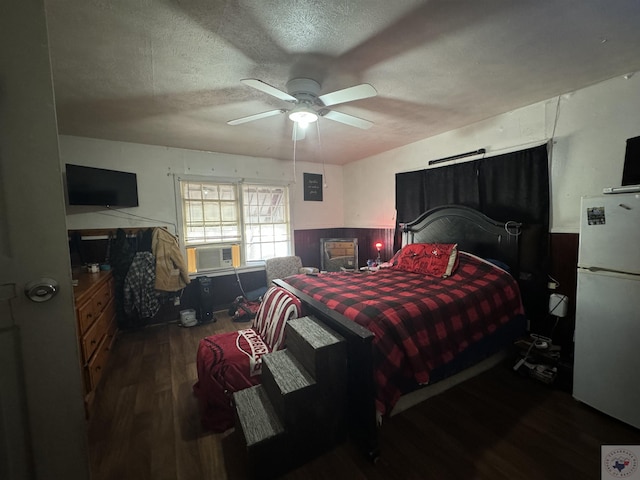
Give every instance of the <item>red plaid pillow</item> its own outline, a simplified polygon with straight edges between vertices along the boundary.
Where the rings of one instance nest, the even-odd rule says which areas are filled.
[[[458,265],[457,244],[424,243],[408,244],[400,250],[393,258],[394,267],[400,270],[445,278],[450,276],[454,272]]]

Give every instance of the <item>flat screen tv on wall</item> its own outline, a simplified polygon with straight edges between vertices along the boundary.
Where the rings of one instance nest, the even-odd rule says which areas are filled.
[[[137,175],[134,173],[75,165],[66,164],[66,180],[69,205],[88,205],[97,206],[130,207],[138,206]]]

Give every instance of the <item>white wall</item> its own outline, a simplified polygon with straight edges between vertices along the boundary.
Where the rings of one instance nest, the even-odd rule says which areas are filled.
[[[557,97],[344,166],[297,162],[294,175],[293,163],[266,158],[248,157],[65,136],[60,137],[61,162],[131,171],[138,174],[140,206],[123,211],[173,224],[177,223],[173,175],[187,174],[266,179],[291,182],[293,225],[295,229],[334,228],[390,228],[395,226],[395,173],[428,168],[428,161],[482,148],[487,148],[487,157],[537,145],[553,138],[553,149],[550,161],[551,187],[551,228],[553,232],[578,232],[580,196],[600,194],[603,187],[620,185],[626,139],[640,135],[640,73],[628,79],[618,77],[581,90]],[[156,225],[160,223],[103,210],[86,207],[68,207],[67,224],[69,229]],[[305,173],[325,173],[324,202],[303,202],[302,178]]]
[[[578,91],[542,102],[457,130],[453,131],[344,166],[344,183],[350,187],[345,191],[345,224],[350,227],[374,228],[393,227],[395,219],[395,173],[429,168],[428,161],[482,148],[487,148],[487,157],[540,144],[551,138],[554,140],[550,166],[552,211],[551,216],[551,231],[577,233],[579,228],[579,204],[581,195],[600,195],[603,187],[620,185],[624,160],[626,139],[640,135],[640,74],[627,79],[618,77]],[[370,173],[375,171],[375,180]]]
[[[196,175],[268,180],[291,184],[292,223],[295,229],[327,228],[344,226],[342,186],[342,168],[334,165],[322,165],[298,161],[294,169],[293,161],[288,162],[267,158],[259,158],[93,139],[62,135],[60,139],[61,164],[67,163],[133,172],[137,174],[139,195],[139,207],[111,210],[100,207],[67,206],[67,229],[107,228],[168,225],[171,231],[177,220],[174,186],[174,175]],[[303,173],[322,173],[326,184],[322,202],[303,202]]]

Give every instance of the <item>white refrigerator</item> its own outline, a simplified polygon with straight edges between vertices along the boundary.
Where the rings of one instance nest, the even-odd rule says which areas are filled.
[[[640,193],[595,196],[582,198],[577,281],[573,395],[577,400],[640,429]]]

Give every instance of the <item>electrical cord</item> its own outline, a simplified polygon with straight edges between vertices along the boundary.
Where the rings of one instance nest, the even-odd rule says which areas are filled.
[[[514,365],[513,370],[516,371],[524,364],[526,363],[534,347],[541,350],[545,350],[549,348],[552,344],[551,338],[536,334],[530,334],[531,341],[528,348],[525,353],[519,361]]]
[[[107,216],[111,216],[117,218],[128,218],[125,216],[137,218],[146,221],[156,223],[161,223],[173,226],[176,237],[178,233],[177,225],[172,222],[168,222],[163,220],[151,218],[127,212],[107,206],[107,209],[121,215],[115,215],[103,212],[98,212],[99,214]]]
[[[549,314],[553,315],[556,310],[565,300],[566,296],[562,295],[561,295],[559,299],[555,305],[550,309]],[[555,316],[556,320],[550,334],[551,339],[552,338],[559,321],[560,317],[559,316]]]
[[[505,231],[511,236],[520,236],[522,232],[521,229],[521,224],[517,222],[513,221],[509,221],[505,222],[504,227]]]
[[[236,267],[232,267],[234,268],[235,275],[237,279],[237,284],[238,282],[239,287],[244,298],[247,299],[247,296],[244,290]]]
[[[535,343],[536,342],[532,341],[529,346],[529,347],[526,352],[518,362],[514,365],[513,370],[516,371],[525,363],[535,344]]]

